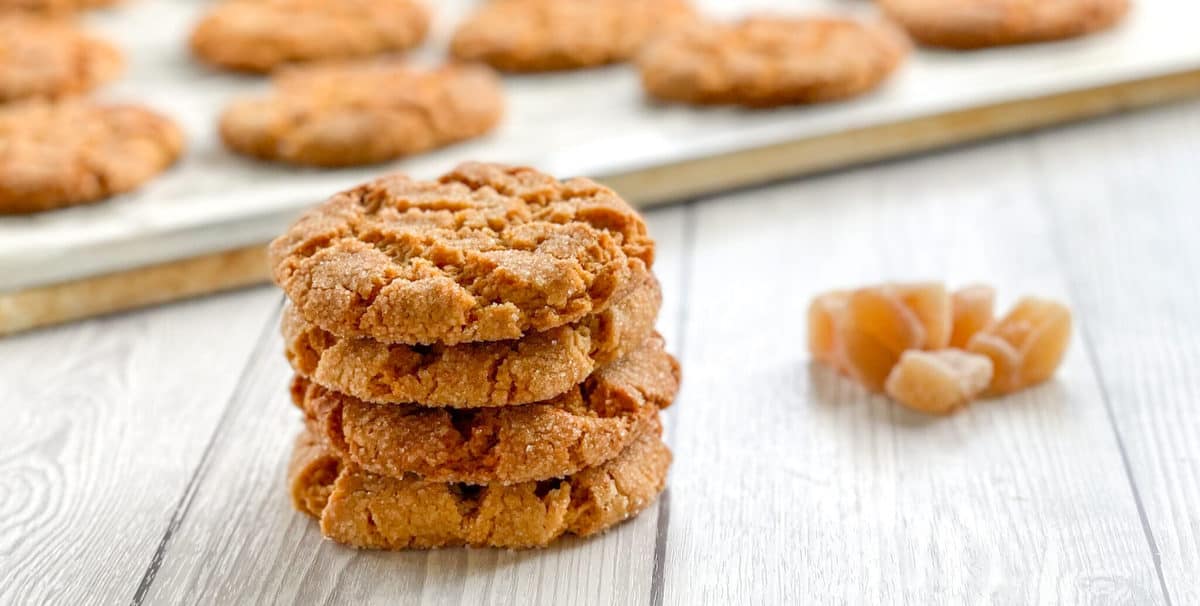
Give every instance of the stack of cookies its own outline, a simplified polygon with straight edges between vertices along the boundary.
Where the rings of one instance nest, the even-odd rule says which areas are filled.
[[[543,546],[566,533],[585,536],[600,532],[645,509],[662,490],[672,455],[662,441],[658,411],[674,401],[681,370],[653,328],[661,302],[660,286],[650,270],[655,250],[642,218],[614,192],[587,179],[559,180],[531,169],[467,163],[433,182],[391,175],[337,195],[306,214],[270,246],[274,277],[289,297],[282,324],[287,357],[295,371],[291,396],[305,414],[306,426],[296,444],[288,479],[296,508],[317,518],[326,537],[355,547],[397,549],[466,545],[516,548]]]

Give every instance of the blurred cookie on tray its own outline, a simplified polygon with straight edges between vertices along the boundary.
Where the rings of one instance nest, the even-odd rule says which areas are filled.
[[[68,14],[76,11],[94,8],[101,8],[119,4],[123,0],[0,0],[0,13],[13,12],[21,12],[54,15]]]
[[[29,98],[53,99],[87,92],[116,78],[121,73],[124,63],[120,51],[108,42],[86,33],[71,22],[19,13],[0,13],[0,103]]]
[[[956,49],[969,49],[1049,41],[1078,37],[1114,27],[1130,10],[1130,0],[877,0],[880,7],[890,17],[907,30],[914,39],[923,45]]]
[[[234,101],[221,115],[219,131],[225,144],[236,152],[261,159],[301,165],[333,167],[376,163],[418,153],[483,135],[497,126],[503,114],[504,102],[500,81],[488,67],[469,65],[448,65],[432,69],[418,68],[393,59],[290,68],[274,76],[274,88],[265,96]]]
[[[133,105],[102,104],[79,100],[57,102],[29,101],[0,107],[0,214],[27,213],[93,202],[137,188],[173,164],[182,153],[184,142],[182,131],[171,120],[144,107]]]
[[[359,58],[411,49],[421,43],[429,33],[430,15],[425,6],[416,0],[226,0],[214,6],[196,25],[190,37],[191,50],[200,60],[215,67],[239,71],[264,73],[284,64],[326,60]]]
[[[536,72],[585,68],[626,61],[632,58],[649,38],[695,17],[690,4],[684,0],[493,0],[482,5],[459,26],[451,42],[451,55],[461,60],[483,62],[503,71],[518,72]]]
[[[696,104],[731,104],[758,107],[825,102],[851,98],[877,88],[902,64],[911,46],[902,32],[886,23],[827,17],[794,17],[758,15],[735,22],[699,22],[655,38],[637,58],[643,86],[650,95],[662,100]]]

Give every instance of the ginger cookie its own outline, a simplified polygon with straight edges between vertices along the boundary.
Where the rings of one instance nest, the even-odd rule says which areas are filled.
[[[27,98],[53,99],[86,92],[116,78],[124,67],[120,52],[109,43],[86,34],[70,22],[17,14],[0,14],[0,103]]]
[[[480,66],[447,66],[432,70],[417,69],[393,61],[289,69],[274,78],[275,89],[266,97],[236,101],[226,109],[220,121],[220,133],[226,145],[233,150],[254,157],[303,165],[333,167],[376,163],[428,150],[485,134],[497,125],[503,113],[503,97],[499,80],[490,69]]]
[[[546,402],[472,410],[425,407],[413,404],[373,404],[323,388],[297,376],[293,383],[293,398],[335,453],[370,472],[397,477],[412,472],[429,481],[509,484],[566,475],[612,459],[653,422],[658,410],[670,406],[680,386],[679,362],[663,350],[662,337],[654,336],[640,349],[601,369],[568,392]]]
[[[588,316],[576,323],[529,335],[519,340],[421,346],[382,343],[368,338],[342,339],[307,322],[290,305],[285,308],[282,325],[287,359],[298,373],[323,386],[363,400],[388,403],[415,403],[424,405],[469,408],[524,404],[553,398],[575,387],[596,369],[641,347],[652,333],[661,301],[661,292],[656,279],[647,273],[641,285],[600,313]]]
[[[134,189],[164,170],[178,158],[183,148],[183,136],[179,128],[169,119],[140,106],[98,104],[82,101],[47,102],[31,101],[0,108],[0,214],[34,212],[91,202]]]
[[[409,49],[419,44],[428,34],[430,18],[426,8],[416,0],[225,0],[213,8],[196,26],[189,41],[196,57],[214,66],[238,71],[267,72],[282,64],[335,59],[350,59]]]
[[[643,85],[649,94],[663,100],[697,104],[736,104],[759,107],[825,102],[849,98],[875,89],[900,65],[910,49],[904,34],[886,24],[831,18],[793,18],[760,16],[733,23],[699,23],[668,33],[649,44],[637,59]]]
[[[305,320],[342,337],[369,337],[388,343],[425,344],[507,340],[573,323],[588,315],[600,313],[639,284],[653,260],[654,246],[642,217],[613,191],[583,177],[561,181],[534,169],[468,162],[435,181],[418,181],[402,175],[387,176],[339,194],[306,213],[268,248],[275,281],[283,288]]]
[[[458,28],[451,42],[451,53],[459,59],[484,62],[504,71],[530,72],[584,68],[629,60],[652,35],[692,19],[693,11],[686,0],[494,0],[484,4]]]
[[[340,459],[311,432],[305,431],[297,440],[289,470],[289,482],[295,508],[319,519],[322,533],[333,541],[360,548],[387,549],[422,549],[461,545],[519,548],[543,547],[564,534],[588,536],[608,529],[649,507],[664,487],[672,456],[656,430],[643,432],[616,458],[565,477],[507,485],[477,485],[423,481],[411,475],[399,478],[371,473],[352,463]]]
[[[1081,36],[1113,27],[1128,13],[1130,0],[879,0],[880,7],[916,40],[924,45],[957,49],[969,49],[1056,40]]]

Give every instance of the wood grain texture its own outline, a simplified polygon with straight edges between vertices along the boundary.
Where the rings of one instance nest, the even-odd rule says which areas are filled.
[[[1101,380],[1144,510],[1145,518],[1159,552],[1163,582],[1174,604],[1200,604],[1200,407],[1200,344],[1196,337],[1200,332],[1200,207],[1197,203],[1200,192],[1200,104],[1190,103],[1151,112],[1134,119],[1110,121],[1035,138],[1033,156],[1041,174],[1042,198],[1061,236],[1059,250],[1079,312],[1089,351],[1101,369]]]
[[[258,336],[269,308],[279,299],[267,288],[142,313],[86,322],[69,328],[43,331],[0,341],[0,480],[0,604],[40,604],[127,603],[141,579]]]
[[[251,363],[196,477],[194,494],[188,499],[178,528],[167,540],[161,563],[140,599],[148,604],[179,603],[319,603],[610,604],[643,602],[651,592],[658,514],[653,508],[595,540],[568,539],[548,549],[536,551],[453,549],[428,552],[388,553],[357,551],[322,540],[315,521],[293,510],[286,492],[284,475],[292,441],[300,429],[299,416],[285,391],[290,372],[282,357],[282,341],[272,329],[259,350],[263,355]],[[679,306],[683,208],[649,214],[651,228],[659,243],[657,267],[667,292],[666,305]],[[665,313],[661,326],[669,335],[677,325],[674,311]]]
[[[668,415],[667,436],[676,456],[667,494],[654,508],[603,537],[531,552],[456,549],[413,553],[359,552],[322,540],[313,521],[291,510],[283,473],[299,418],[284,392],[288,374],[276,327],[277,291],[258,289],[0,340],[0,603],[280,603],[547,604],[864,603],[868,604],[1059,603],[1191,604],[1200,602],[1200,443],[1198,317],[1200,302],[1196,157],[1200,157],[1200,105],[1193,103],[945,153],[767,187],[650,212],[665,300],[659,328],[685,364],[683,393]],[[804,306],[820,290],[890,278],[994,282],[1005,305],[1024,293],[1067,299],[1078,312],[1075,340],[1056,381],[1006,399],[979,403],[949,419],[931,419],[900,408],[807,361]]]
[[[1077,340],[1055,382],[997,401],[980,403],[948,419],[927,418],[870,395],[826,368],[810,365],[805,348],[805,306],[817,291],[890,279],[945,279],[956,284],[985,279],[999,287],[1004,305],[1025,292],[1068,298],[1055,247],[1053,227],[1039,208],[1023,143],[1019,140],[742,193],[699,205],[683,363],[687,374],[673,435],[676,451],[665,554],[664,603],[939,603],[1163,603],[1151,556],[1091,362]]]

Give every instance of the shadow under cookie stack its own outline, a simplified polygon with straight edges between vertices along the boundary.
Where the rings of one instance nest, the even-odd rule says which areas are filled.
[[[661,439],[659,411],[672,403],[679,386],[680,368],[653,327],[662,301],[659,285],[650,270],[655,250],[641,216],[612,191],[584,178],[560,181],[531,169],[466,163],[434,182],[391,175],[339,194],[303,216],[269,248],[275,279],[289,297],[282,323],[287,358],[295,371],[291,397],[305,415],[306,427],[296,442],[288,480],[296,508],[317,518],[324,536],[358,548],[404,549],[464,545],[516,548],[545,546],[564,534],[592,536],[648,508],[664,487],[672,455]]]

